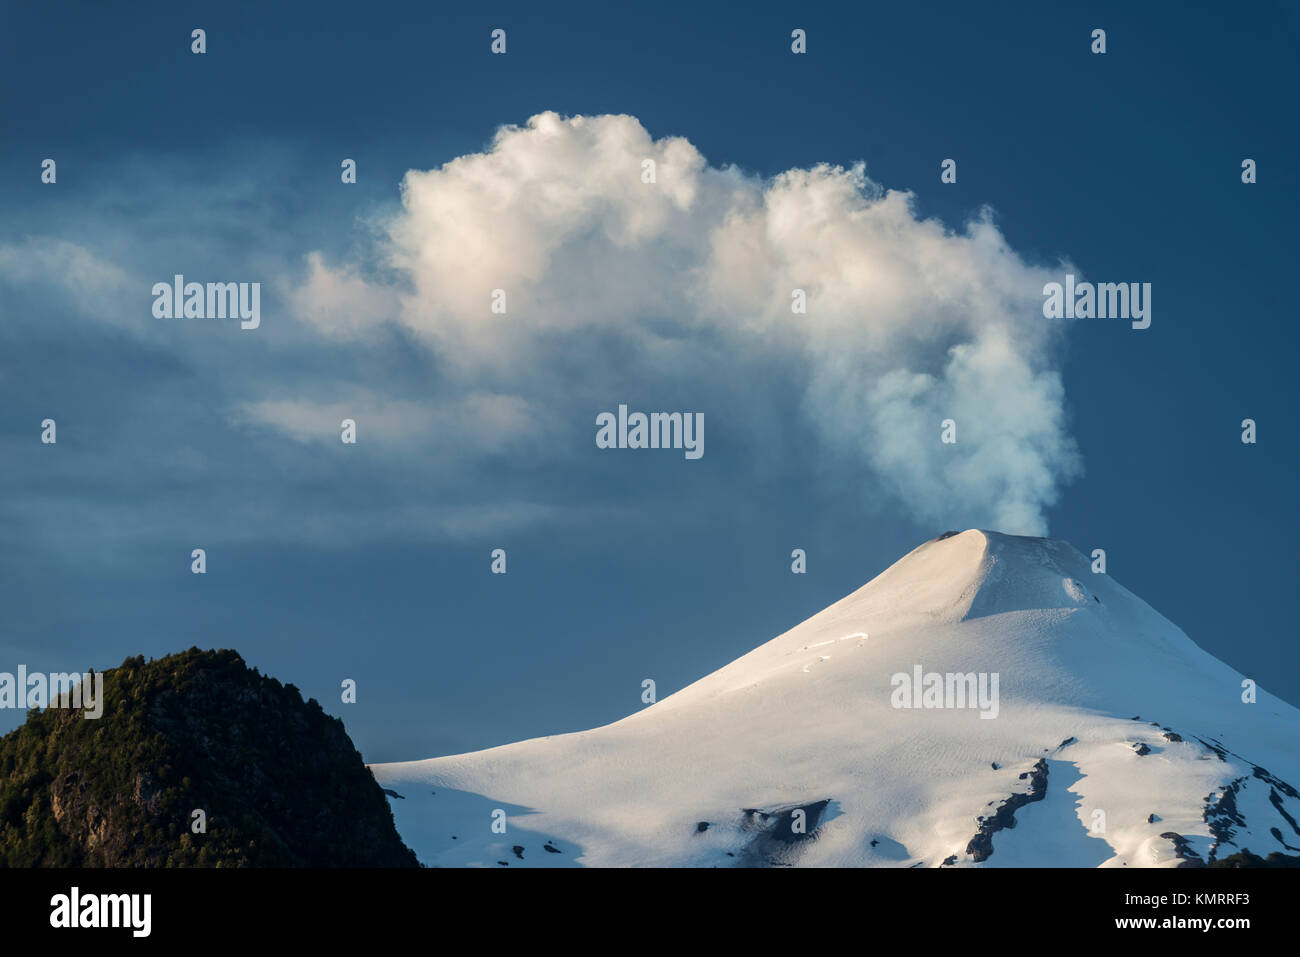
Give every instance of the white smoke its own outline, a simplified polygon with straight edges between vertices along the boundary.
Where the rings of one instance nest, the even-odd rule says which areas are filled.
[[[794,169],[771,179],[713,166],[684,138],[653,139],[633,116],[562,117],[549,111],[498,131],[489,149],[404,178],[401,213],[387,227],[386,263],[409,278],[409,286],[372,289],[347,265],[332,268],[313,257],[309,277],[297,294],[300,315],[329,337],[365,336],[368,324],[394,316],[423,339],[467,389],[507,390],[532,406],[565,407],[577,396],[635,376],[658,381],[701,374],[701,343],[735,361],[709,374],[749,390],[763,387],[747,371],[749,363],[792,363],[805,388],[804,412],[832,459],[865,469],[864,495],[896,495],[922,521],[1045,535],[1044,511],[1080,464],[1065,426],[1063,385],[1053,365],[1054,326],[1041,313],[1042,288],[1052,275],[1019,259],[986,214],[956,233],[915,215],[909,193],[883,190],[867,179],[862,166]],[[490,297],[497,288],[507,292],[507,318],[489,314]],[[807,315],[791,313],[794,289],[807,291]],[[939,441],[945,418],[956,421],[956,444]],[[654,160],[655,183],[643,182],[644,160]],[[323,307],[346,291],[346,311]],[[362,301],[389,303],[367,316]]]

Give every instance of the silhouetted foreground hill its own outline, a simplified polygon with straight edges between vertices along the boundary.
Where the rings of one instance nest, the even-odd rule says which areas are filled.
[[[32,711],[23,726],[0,739],[0,866],[106,866],[417,867],[416,857],[399,839],[386,799],[338,719],[326,715],[314,699],[305,703],[296,688],[251,670],[234,650],[191,650],[146,663],[140,655],[105,673],[103,717],[88,721],[79,710]],[[206,833],[191,833],[196,808],[206,812]]]

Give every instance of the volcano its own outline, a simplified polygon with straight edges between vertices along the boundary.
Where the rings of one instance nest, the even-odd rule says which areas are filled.
[[[624,719],[594,730],[533,739],[468,754],[371,766],[390,799],[399,833],[425,864],[443,866],[1189,867],[1300,859],[1300,713],[1198,647],[1186,634],[1063,542],[969,529],[930,540],[843,599],[715,672]]]

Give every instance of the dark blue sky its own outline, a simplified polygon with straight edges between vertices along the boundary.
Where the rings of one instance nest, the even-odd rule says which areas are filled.
[[[956,227],[987,205],[1011,248],[1031,264],[1067,258],[1090,277],[1153,283],[1153,327],[1081,321],[1071,326],[1061,363],[1069,422],[1086,470],[1047,512],[1052,536],[1108,552],[1110,574],[1183,628],[1198,644],[1293,703],[1300,703],[1300,659],[1289,583],[1296,569],[1295,305],[1300,19],[1293,4],[1019,5],[811,5],[496,6],[489,15],[405,4],[27,4],[10,6],[0,47],[0,250],[38,238],[73,243],[141,276],[215,272],[256,279],[265,262],[297,264],[312,250],[365,257],[370,223],[395,209],[402,174],[486,149],[496,128],[543,112],[634,115],[654,137],[684,136],[710,161],[770,177],[793,167],[862,162],[874,182],[915,193],[916,210]],[[662,696],[749,650],[858,586],[937,532],[809,452],[813,440],[790,426],[776,468],[720,425],[694,474],[666,462],[634,471],[598,462],[580,483],[550,460],[479,463],[438,480],[440,502],[499,478],[503,494],[564,507],[566,520],[420,542],[399,534],[282,536],[271,518],[306,501],[333,528],[361,504],[418,499],[432,461],[372,481],[363,461],[311,466],[231,423],[228,407],[256,383],[391,381],[414,393],[441,369],[400,333],[345,351],[309,342],[264,353],[245,338],[200,334],[180,348],[107,318],[121,303],[79,301],[11,263],[0,283],[0,580],[0,668],[76,669],[199,646],[229,647],[342,716],[367,761],[414,759],[602,724],[639,708],[640,680],[655,677]],[[209,575],[189,575],[189,549],[239,523],[239,533],[209,552]],[[509,575],[487,574],[491,547],[509,548]],[[59,420],[58,447],[37,444],[39,421]],[[358,185],[339,188],[339,159],[358,160]],[[791,547],[809,550],[809,574],[789,574]],[[338,704],[338,682],[358,679],[359,703]],[[492,28],[508,30],[508,55],[487,53]],[[956,157],[959,183],[940,185],[938,162]],[[58,159],[57,186],[38,182],[43,158]],[[808,31],[808,55],[790,55],[792,28]],[[1257,419],[1259,444],[1241,444],[1239,421]],[[1092,28],[1107,30],[1107,55],[1088,52]],[[188,52],[192,28],[207,30],[207,54]],[[1242,158],[1257,160],[1259,183],[1241,184]]]

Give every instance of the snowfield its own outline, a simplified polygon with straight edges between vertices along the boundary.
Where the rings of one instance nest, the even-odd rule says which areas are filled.
[[[854,593],[732,663],[622,721],[584,732],[529,740],[469,754],[372,766],[389,797],[399,831],[424,864],[440,866],[1051,866],[1106,867],[1192,866],[1240,851],[1300,853],[1300,711],[1259,688],[1256,703],[1243,703],[1243,677],[1202,650],[1175,626],[1063,542],[969,530],[926,542]],[[996,716],[968,697],[965,707],[898,707],[900,676],[913,676],[920,673],[997,677]],[[504,811],[505,833],[492,829],[496,810]]]

